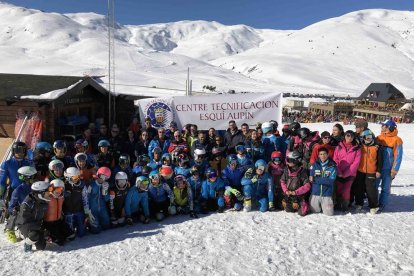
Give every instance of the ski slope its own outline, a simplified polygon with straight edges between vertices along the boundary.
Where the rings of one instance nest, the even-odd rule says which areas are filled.
[[[400,172],[393,182],[390,203],[387,211],[374,216],[366,213],[343,215],[339,213],[332,217],[328,217],[321,214],[312,214],[304,217],[279,211],[263,213],[255,211],[249,213],[235,212],[202,216],[198,219],[190,219],[185,216],[169,218],[160,223],[152,221],[149,225],[137,224],[107,231],[97,235],[88,235],[69,243],[63,247],[49,246],[42,252],[23,253],[23,243],[13,244],[8,243],[4,235],[0,235],[0,257],[1,261],[0,274],[5,275],[38,275],[46,273],[52,275],[260,275],[414,275],[414,171],[414,141],[409,138],[414,131],[414,125],[399,125],[399,136],[404,140],[404,156]],[[333,124],[307,124],[312,130],[331,131]],[[369,124],[376,135],[380,131],[379,125]],[[345,126],[345,129],[353,129],[353,126]]]

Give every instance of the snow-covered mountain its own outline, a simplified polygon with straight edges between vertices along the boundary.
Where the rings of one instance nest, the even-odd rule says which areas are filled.
[[[294,92],[311,93],[330,93],[359,94],[370,82],[390,82],[409,96],[414,95],[414,41],[412,33],[414,29],[414,12],[382,10],[365,10],[326,20],[297,31],[261,30],[242,25],[226,26],[217,22],[189,21],[135,26],[116,24],[116,74],[117,92],[138,93],[144,89],[136,86],[151,86],[180,89],[184,88],[187,70],[190,66],[194,90],[201,91],[204,85],[216,86],[217,90]],[[108,57],[106,17],[95,13],[59,14],[24,8],[0,2],[0,53],[2,58],[0,72],[69,75],[107,75]]]

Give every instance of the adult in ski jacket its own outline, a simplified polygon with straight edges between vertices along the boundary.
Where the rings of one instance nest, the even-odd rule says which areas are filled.
[[[2,197],[5,191],[5,190],[8,178],[11,185],[12,190],[16,189],[21,183],[21,182],[18,177],[18,172],[17,174],[18,169],[24,166],[30,166],[31,164],[32,163],[28,160],[24,159],[18,159],[14,156],[11,157],[11,158],[3,163],[0,169],[0,197]]]

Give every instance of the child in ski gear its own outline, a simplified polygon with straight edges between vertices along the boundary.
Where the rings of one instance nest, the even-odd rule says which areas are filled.
[[[197,166],[201,177],[204,177],[206,173],[207,168],[209,168],[209,164],[207,159],[206,158],[206,150],[203,148],[199,149],[195,149],[194,152],[194,160],[191,161],[191,166]]]
[[[324,147],[320,147],[318,151],[319,158],[311,165],[310,170],[310,174],[309,179],[312,184],[312,187],[310,199],[310,210],[314,213],[319,213],[322,211],[325,215],[332,216],[334,213],[334,206],[332,198],[334,185],[337,171],[335,162],[329,158],[328,149]]]
[[[8,217],[6,225],[5,230],[6,235],[9,241],[13,243],[17,242],[17,238],[15,234],[15,225],[18,213],[20,206],[23,202],[31,190],[31,186],[35,179],[37,172],[35,168],[30,166],[25,166],[18,169],[18,174],[19,180],[23,183],[17,187],[13,192],[9,204],[8,209],[8,213],[9,217]]]
[[[260,159],[264,159],[264,146],[262,140],[258,137],[257,132],[257,130],[251,130],[249,133],[246,141],[245,144],[247,155],[251,158],[253,162],[255,162]]]
[[[307,198],[311,189],[311,184],[308,178],[307,172],[302,165],[301,155],[297,150],[289,152],[286,159],[287,165],[281,178],[281,185],[284,195],[282,203],[283,208],[287,212],[294,212],[298,211],[299,215],[304,216],[308,213],[309,209],[309,205],[307,201]]]
[[[367,195],[369,207],[372,214],[376,214],[378,210],[378,193],[376,185],[376,180],[380,178],[383,161],[379,145],[376,144],[374,135],[371,130],[368,129],[359,134],[362,141],[361,146],[361,159],[354,184],[355,202],[355,207],[357,211],[362,210],[365,192]]]
[[[277,151],[281,147],[280,142],[281,141],[274,133],[273,126],[274,125],[269,122],[264,122],[261,127],[261,128],[263,132],[262,142],[264,150],[264,160],[268,163],[271,159],[271,154],[273,151]]]
[[[172,163],[172,159],[170,154],[168,153],[164,153],[162,156],[161,160],[162,162],[162,166],[167,166],[174,167]]]
[[[301,141],[298,146],[297,150],[301,153],[303,166],[307,171],[310,167],[310,160],[313,148],[317,143],[319,140],[319,135],[318,131],[311,132],[308,128],[303,128],[299,129],[299,135],[301,139]]]
[[[125,211],[126,221],[128,225],[132,225],[134,221],[137,221],[139,213],[141,213],[142,221],[144,224],[148,224],[150,221],[149,200],[148,196],[149,180],[146,176],[139,176],[136,180],[135,185],[128,190],[127,196],[125,200]]]
[[[96,168],[90,163],[86,154],[84,153],[77,153],[75,156],[75,161],[76,167],[80,170],[81,176],[81,180],[82,180],[88,183],[92,180],[93,180],[93,175],[97,174],[96,173]]]
[[[74,167],[66,168],[65,175],[66,183],[65,183],[63,207],[62,208],[65,220],[65,222],[72,231],[76,233],[78,237],[84,236],[85,232],[85,219],[84,210],[89,208],[87,193],[87,188],[84,181],[81,179],[81,175],[80,170]]]
[[[159,173],[161,177],[163,182],[167,183],[171,189],[174,187],[174,182],[173,177],[174,173],[173,169],[169,166],[163,166],[159,169]]]
[[[153,169],[151,170],[158,170],[162,165],[161,157],[162,155],[162,150],[158,147],[157,147],[152,150],[152,156],[153,156],[148,165],[149,166]]]
[[[280,180],[285,168],[285,166],[283,162],[282,163],[283,157],[282,152],[278,151],[274,151],[271,155],[271,160],[269,163],[269,172],[272,176],[273,181],[274,201],[274,207],[279,209],[281,210],[283,209],[282,205],[283,195],[283,191],[281,187]]]
[[[44,250],[46,246],[46,241],[44,235],[43,218],[48,209],[49,193],[48,191],[49,183],[43,181],[39,181],[32,184],[31,191],[21,205],[16,222],[17,227],[24,238],[24,251],[29,253],[32,249],[32,245],[35,245],[37,250]]]
[[[218,210],[218,212],[223,212],[225,207],[224,197],[224,183],[219,177],[218,179],[217,173],[214,168],[209,167],[206,171],[206,180],[203,181],[201,195],[200,204],[202,213],[207,213],[210,211],[214,211]]]
[[[348,130],[345,134],[345,139],[336,146],[333,159],[337,165],[337,177],[335,182],[336,188],[336,207],[344,212],[348,212],[350,197],[350,192],[352,184],[355,178],[360,161],[361,155],[361,150],[358,144],[355,139],[355,134],[352,130]]]
[[[87,188],[87,193],[88,199],[89,209],[85,209],[85,214],[89,223],[91,233],[98,233],[110,227],[110,219],[107,208],[106,204],[109,200],[109,183],[106,181],[109,181],[111,174],[111,170],[106,167],[102,167],[98,169],[95,181]]]
[[[187,177],[190,176],[190,172],[189,161],[188,156],[185,154],[179,154],[178,157],[178,166],[175,167],[174,170],[175,175],[183,175]]]
[[[259,159],[255,164],[255,170],[251,168],[247,170],[241,182],[243,186],[243,192],[245,197],[244,202],[244,211],[251,211],[253,203],[258,205],[260,211],[265,213],[268,209],[271,211],[275,210],[274,205],[273,182],[272,178],[270,174],[266,172],[267,167],[267,163],[263,159]]]
[[[190,171],[191,175],[187,180],[191,188],[193,197],[194,205],[194,210],[197,212],[201,211],[200,210],[201,188],[202,190],[202,181],[200,178],[198,168],[195,166],[193,166]]]
[[[49,171],[48,170],[48,164],[50,163],[51,159],[52,149],[53,149],[51,144],[47,142],[40,142],[36,144],[34,152],[34,162],[36,169],[38,173],[38,179],[44,181],[47,176]]]
[[[62,210],[64,198],[63,194],[64,188],[64,183],[61,179],[56,179],[51,181],[48,189],[49,193],[49,200],[47,212],[45,213],[44,218],[43,225],[48,232],[50,237],[53,242],[59,245],[63,245],[68,237],[74,237],[74,233],[64,221],[62,215]]]
[[[132,179],[136,179],[136,177],[141,176],[143,168],[147,166],[149,164],[150,160],[148,156],[149,155],[144,154],[143,155],[139,155],[137,158],[137,161],[132,170]]]
[[[225,186],[230,186],[239,190],[241,190],[241,180],[243,176],[244,171],[239,165],[237,156],[234,154],[229,154],[227,158],[227,165],[222,172],[222,179],[224,182]]]
[[[253,166],[253,163],[249,156],[246,154],[246,150],[244,144],[240,144],[235,147],[237,159],[238,166],[242,171],[243,173],[249,168]]]
[[[126,217],[124,208],[127,195],[128,191],[129,183],[128,176],[125,172],[119,171],[115,176],[115,184],[113,188],[109,192],[109,200],[111,224],[114,226],[118,225],[123,226],[125,223],[125,217]]]
[[[97,155],[95,155],[95,158],[97,167],[107,167],[111,169],[115,167],[115,160],[113,154],[109,150],[110,145],[111,146],[110,142],[104,139],[99,141],[98,146],[99,151]]]
[[[313,164],[318,158],[318,152],[319,148],[323,147],[327,149],[328,151],[328,155],[330,159],[333,159],[334,151],[334,147],[330,144],[331,138],[330,133],[327,131],[325,131],[321,133],[321,135],[319,143],[315,144],[312,150],[312,153],[310,159],[310,164]]]
[[[148,193],[149,193],[150,203],[150,210],[155,218],[159,221],[163,220],[166,214],[175,215],[174,208],[172,208],[174,200],[174,196],[172,191],[167,183],[161,181],[161,177],[157,171],[152,171],[149,176],[150,182]]]
[[[63,163],[65,168],[71,167],[75,166],[74,160],[72,156],[65,155],[67,154],[67,148],[66,143],[62,140],[56,140],[53,144],[53,149],[55,154],[56,155],[52,157],[52,160],[59,160]]]
[[[197,216],[195,212],[194,211],[193,201],[193,197],[191,189],[188,184],[187,179],[182,175],[177,175],[174,179],[174,187],[173,191],[174,195],[174,204],[176,208],[177,214],[189,214],[190,216],[191,217],[196,218]]]
[[[391,120],[387,120],[382,123],[381,134],[377,138],[378,143],[381,147],[381,151],[383,158],[383,165],[381,171],[381,177],[377,181],[377,188],[381,185],[381,191],[379,199],[379,206],[381,210],[385,208],[388,204],[392,180],[394,179],[398,172],[401,165],[403,154],[403,144],[402,140],[398,135],[397,124]]]

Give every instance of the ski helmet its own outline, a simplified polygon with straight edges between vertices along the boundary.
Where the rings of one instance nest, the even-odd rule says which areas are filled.
[[[49,186],[48,191],[51,192],[52,196],[56,198],[60,196],[63,192],[65,187],[63,181],[59,179],[55,179],[51,181]]]
[[[81,173],[79,169],[75,167],[70,167],[68,168],[67,168],[64,174],[66,180],[72,185],[76,186],[80,185],[80,179]]]
[[[235,148],[236,152],[244,153],[245,151],[245,146],[242,144],[237,144]]]
[[[273,131],[276,131],[278,127],[278,122],[274,120],[271,120],[268,122],[272,125]]]
[[[305,127],[301,128],[299,130],[299,135],[301,139],[305,139],[309,137],[310,135],[311,134],[309,129]]]
[[[143,155],[139,155],[137,159],[137,161],[140,166],[144,166],[148,164],[150,161],[150,159],[148,155],[144,154]]]
[[[228,165],[235,164],[237,164],[237,156],[234,154],[230,154],[229,156],[228,154],[227,161]]]
[[[61,161],[57,159],[50,161],[48,165],[49,170],[56,178],[56,175],[54,173],[57,171],[61,171],[63,172],[64,167],[64,163]]]
[[[115,175],[115,184],[118,190],[125,190],[127,186],[128,181],[128,177],[126,173],[121,171]]]
[[[80,168],[84,168],[86,165],[87,159],[87,155],[84,153],[77,153],[74,158],[77,166]]]
[[[163,163],[165,160],[170,160],[171,162],[171,155],[168,153],[164,153],[162,156],[161,160],[162,160]]]
[[[57,140],[53,143],[53,147],[55,155],[60,158],[64,157],[66,153],[66,143],[62,140]]]
[[[158,147],[156,147],[152,150],[153,154],[161,154],[162,153],[162,149]]]
[[[301,163],[302,156],[299,151],[294,150],[296,151],[289,152],[286,159],[287,163],[291,163],[297,165]]]
[[[35,151],[36,151],[41,154],[44,155],[47,153],[51,154],[53,147],[52,149],[52,145],[49,143],[44,141],[40,141],[42,142],[37,143],[35,147]]]
[[[33,182],[36,176],[37,172],[35,168],[30,166],[24,166],[20,168],[17,170],[19,180],[26,184],[31,185]]]
[[[261,128],[264,134],[268,133],[269,132],[273,131],[273,125],[269,122],[264,122],[261,126]]]
[[[363,143],[366,145],[370,145],[374,144],[375,140],[375,137],[372,131],[368,129],[364,131],[361,134],[362,140],[363,138]]]
[[[176,175],[178,176],[174,177],[174,185],[178,188],[182,189],[186,187],[187,183],[187,181],[184,175]],[[184,187],[179,185],[185,185]]]
[[[206,152],[204,148],[198,148],[194,150],[194,158],[195,160],[200,159],[204,159],[205,157]]]
[[[182,153],[178,155],[178,161],[179,165],[181,163],[182,165],[188,163],[189,161],[189,159],[187,155],[183,153]]]
[[[119,161],[119,164],[122,169],[127,169],[125,168],[129,167],[130,163],[130,156],[127,154],[121,154],[118,161]]]
[[[149,175],[152,169],[152,168],[148,166],[144,166],[142,169],[141,173],[143,174],[141,175],[147,176]]]
[[[13,156],[16,156],[16,154],[23,154],[21,155],[26,156],[27,152],[27,145],[23,142],[19,141],[14,143],[13,142],[12,148],[12,152]]]
[[[96,175],[99,178],[105,181],[107,181],[111,176],[111,170],[109,168],[105,167],[100,167],[97,172]]]
[[[267,163],[264,161],[266,160],[260,159],[256,161],[255,164],[255,168],[260,170],[265,171],[267,166]]]
[[[192,166],[190,169],[191,176],[192,175],[199,175],[199,170],[197,166]]]
[[[169,166],[162,166],[159,171],[159,174],[166,180],[170,179],[172,177],[173,173],[174,173],[172,168]]]
[[[221,152],[220,148],[216,147],[213,147],[212,150],[212,154],[214,157],[221,156],[222,154],[222,150]]]
[[[290,124],[289,127],[291,134],[296,135],[297,135],[297,131],[301,128],[301,126],[298,122],[294,122]]]
[[[138,189],[142,191],[148,191],[149,181],[150,180],[146,177],[144,176],[140,176],[136,178],[136,182],[135,184]]]
[[[158,172],[159,171],[154,170],[149,174],[149,178],[154,187],[158,187],[160,184],[160,176]],[[156,181],[158,183],[153,183]]]
[[[104,147],[110,147],[110,142],[108,140],[104,139],[102,141],[101,139],[98,143],[98,146],[99,148]]]
[[[281,161],[282,159],[282,153],[279,151],[273,151],[271,155],[271,160],[274,161]]]
[[[31,187],[32,194],[36,197],[40,199],[48,202],[50,199],[45,197],[45,193],[48,191],[49,187],[49,183],[44,181],[36,181],[38,182],[34,182]]]

